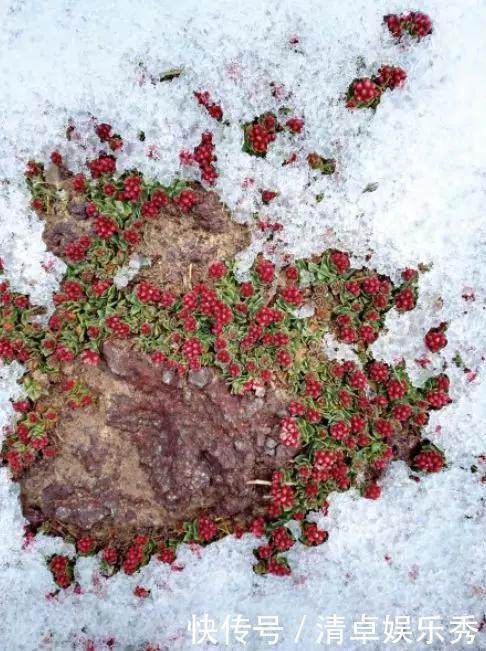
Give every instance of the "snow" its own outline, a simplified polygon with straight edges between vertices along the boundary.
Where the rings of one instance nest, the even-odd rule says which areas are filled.
[[[451,617],[468,614],[482,620],[486,590],[484,468],[477,456],[486,452],[483,424],[486,417],[484,312],[486,283],[485,248],[486,142],[484,62],[486,6],[479,0],[424,0],[419,7],[361,0],[327,2],[195,0],[96,3],[85,0],[5,0],[0,6],[0,147],[0,251],[14,287],[31,293],[33,300],[46,305],[64,266],[47,253],[40,237],[42,226],[29,208],[22,173],[26,159],[45,157],[57,146],[70,163],[80,162],[97,147],[91,133],[92,116],[111,123],[131,145],[121,156],[121,165],[135,165],[165,181],[182,172],[177,152],[195,147],[203,130],[213,129],[220,176],[217,189],[241,221],[257,208],[260,187],[280,192],[264,214],[284,224],[282,247],[298,257],[338,244],[354,252],[358,263],[372,253],[370,264],[389,274],[421,262],[432,266],[421,278],[419,306],[410,315],[389,314],[387,331],[374,346],[375,354],[389,361],[403,356],[417,383],[447,362],[455,403],[433,416],[426,434],[447,451],[448,470],[415,483],[401,462],[392,464],[379,501],[362,500],[352,493],[332,496],[328,518],[319,517],[331,536],[320,549],[292,549],[292,579],[257,578],[250,569],[253,538],[225,539],[198,554],[187,547],[180,554],[181,573],[154,561],[134,577],[99,578],[94,560],[85,558],[76,566],[82,594],[68,591],[51,600],[45,596],[55,587],[42,559],[54,550],[69,549],[62,541],[43,537],[22,551],[22,526],[17,487],[0,471],[0,647],[9,651],[80,648],[92,639],[101,650],[114,637],[116,649],[142,649],[149,641],[168,649],[195,649],[187,625],[192,615],[208,614],[221,627],[226,616],[243,615],[255,626],[260,615],[278,615],[282,627],[276,649],[315,648],[319,615],[344,616],[348,629],[362,613],[384,619],[386,615],[441,616],[446,627]],[[274,80],[291,94],[285,103],[306,120],[304,135],[279,138],[264,161],[242,153],[238,123],[277,106],[268,86]],[[346,110],[340,98],[357,72],[358,57],[365,75],[384,63],[400,64],[409,72],[405,90],[386,94],[376,112]],[[380,23],[382,14],[411,9],[427,11],[434,23],[434,34],[418,45],[395,45]],[[442,321],[449,321],[448,346],[425,370],[413,360],[424,356],[423,333]],[[7,424],[11,414],[8,397],[15,394],[20,368],[0,368],[0,423]],[[338,160],[336,175],[309,179],[304,154],[313,150]],[[218,126],[193,99],[192,90],[207,89],[234,126]],[[185,73],[173,82],[152,84],[148,77],[181,65]],[[267,649],[269,640],[253,632],[246,648]],[[63,134],[69,118],[76,124],[76,139],[67,144]],[[282,168],[280,163],[296,148],[301,153],[299,162]],[[481,632],[474,643],[460,648],[486,649],[486,633]],[[132,594],[136,584],[152,589],[145,601]],[[343,648],[350,651],[364,647],[347,635]],[[470,374],[450,363],[458,352]],[[455,648],[446,641],[412,648]],[[382,640],[365,645],[369,649],[388,648]],[[294,641],[304,614],[306,618],[299,640]],[[287,42],[292,35],[300,36],[296,48]],[[374,192],[362,192],[371,182],[378,185]],[[461,297],[473,288],[475,301]],[[140,129],[145,132],[145,142],[136,139]]]

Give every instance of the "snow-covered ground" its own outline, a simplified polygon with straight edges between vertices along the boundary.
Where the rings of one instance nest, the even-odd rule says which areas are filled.
[[[197,649],[187,625],[194,615],[200,638],[204,613],[217,630],[215,648],[243,648],[234,619],[240,614],[240,629],[258,626],[260,617],[278,615],[280,630],[274,647],[312,649],[323,634],[322,645],[351,651],[364,647],[352,625],[364,615],[376,618],[376,637],[365,648],[486,649],[486,631],[480,632],[469,646],[465,638],[451,646],[450,619],[470,614],[478,623],[484,617],[486,597],[486,548],[485,465],[477,457],[485,452],[486,391],[484,314],[486,298],[486,150],[485,3],[481,0],[423,0],[419,7],[381,0],[311,0],[299,1],[155,0],[100,2],[85,0],[4,0],[0,4],[0,251],[13,285],[46,303],[62,265],[45,272],[49,257],[40,239],[41,225],[29,208],[22,175],[26,159],[44,157],[57,146],[71,164],[87,155],[75,143],[64,142],[65,125],[72,118],[82,134],[91,114],[112,124],[132,144],[120,158],[166,180],[179,171],[178,151],[195,146],[203,129],[213,128],[220,174],[217,189],[239,218],[247,218],[256,205],[258,187],[268,187],[281,193],[267,213],[284,224],[287,250],[301,256],[340,242],[360,259],[372,252],[371,264],[388,273],[423,262],[433,265],[421,278],[420,306],[408,315],[389,314],[388,331],[375,345],[376,354],[389,360],[404,356],[417,382],[459,353],[470,373],[449,365],[454,403],[432,417],[427,434],[447,451],[448,470],[415,483],[404,465],[395,462],[385,478],[382,498],[374,502],[350,493],[333,496],[328,518],[320,518],[330,532],[330,541],[318,549],[293,548],[290,558],[294,572],[290,579],[258,577],[250,571],[253,538],[226,539],[197,554],[186,547],[179,556],[184,572],[173,571],[154,560],[137,575],[100,579],[93,559],[82,559],[76,568],[82,594],[68,591],[51,600],[46,595],[55,587],[43,560],[46,553],[65,548],[60,540],[42,539],[22,551],[22,521],[16,487],[3,469],[0,473],[0,650],[83,649],[89,639],[101,650],[114,637],[116,649],[143,649],[150,641],[164,649]],[[285,103],[306,119],[301,148],[338,158],[338,174],[308,184],[306,161],[282,168],[281,162],[295,147],[282,136],[265,161],[242,153],[238,123],[275,106],[269,83],[283,84],[291,96]],[[409,72],[405,90],[386,94],[376,112],[346,110],[340,98],[356,74],[359,60],[366,75],[382,63],[400,64]],[[422,9],[434,20],[434,35],[411,47],[394,45],[381,23],[383,13]],[[383,630],[385,617],[410,616],[414,641],[428,625],[425,617],[438,616],[444,641],[388,643]],[[425,371],[414,360],[424,355],[423,334],[441,321],[449,321],[449,346]],[[191,94],[196,88],[210,91],[234,126],[220,127],[197,105]],[[0,368],[0,423],[10,419],[9,396],[15,392],[15,368]],[[341,617],[346,627],[343,644],[326,645],[325,616]],[[149,76],[177,66],[184,67],[184,76],[172,82],[150,84]],[[248,649],[263,649],[276,640],[253,629],[246,639]],[[145,601],[132,594],[136,584],[152,589]],[[362,192],[369,183],[379,184],[375,192]],[[291,48],[288,40],[297,34],[300,44]],[[145,143],[136,139],[139,130],[145,131]]]

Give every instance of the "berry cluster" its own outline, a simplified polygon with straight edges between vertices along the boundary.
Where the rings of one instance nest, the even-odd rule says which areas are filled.
[[[346,98],[346,106],[351,109],[358,108],[371,108],[375,109],[379,104],[382,94],[387,90],[393,90],[402,86],[406,79],[406,72],[401,68],[388,65],[382,65],[379,69],[376,75],[366,78],[355,79],[349,86]]]
[[[53,575],[56,584],[61,588],[66,588],[70,586],[74,579],[73,571],[74,563],[69,557],[62,555],[53,555],[48,561],[48,566]]]
[[[97,135],[101,142],[106,142],[112,151],[116,151],[121,149],[123,145],[123,141],[120,135],[114,134],[112,130],[112,126],[106,123],[99,123],[95,128],[96,135]]]
[[[405,33],[415,38],[420,39],[432,33],[432,22],[428,15],[421,12],[407,12],[402,14],[389,14],[384,16],[383,20],[391,34],[396,38],[400,39]]]
[[[49,441],[49,435],[56,427],[58,416],[54,410],[47,408],[40,408],[34,409],[31,400],[22,400],[13,403],[14,410],[20,415],[13,430],[8,432],[2,443],[1,454],[16,477],[25,469],[32,465],[36,459],[53,457],[55,452]]]
[[[278,133],[285,131],[291,134],[297,134],[301,133],[304,127],[304,120],[296,117],[287,119],[284,123],[280,122],[275,113],[271,112],[266,112],[254,118],[253,121],[241,124],[244,134],[243,151],[249,154],[262,157],[266,156],[270,143],[274,142]]]
[[[223,118],[223,110],[220,104],[213,102],[210,95],[208,91],[195,91],[194,94],[199,104],[205,107],[211,117],[221,122]]]
[[[209,131],[202,133],[200,144],[196,146],[193,152],[183,150],[180,154],[180,159],[183,164],[188,165],[198,164],[201,173],[201,179],[211,186],[214,185],[218,176],[217,171],[214,164],[217,159],[214,153],[213,134]]]
[[[447,339],[444,331],[448,328],[446,323],[441,323],[438,327],[430,329],[426,334],[424,338],[424,342],[427,348],[432,352],[437,352],[442,349],[447,345]]]

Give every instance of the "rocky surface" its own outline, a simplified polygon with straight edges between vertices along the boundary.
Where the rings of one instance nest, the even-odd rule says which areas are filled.
[[[58,385],[52,386],[52,396],[60,408],[60,424],[56,431],[56,458],[38,463],[20,481],[24,515],[34,524],[46,519],[61,531],[75,535],[88,531],[100,542],[128,539],[135,532],[165,533],[183,520],[193,518],[202,512],[221,517],[237,516],[243,520],[262,511],[265,489],[250,482],[256,479],[268,479],[273,469],[283,464],[296,452],[279,444],[279,415],[284,413],[285,397],[269,392],[264,399],[251,395],[233,396],[215,370],[203,369],[182,380],[151,362],[147,356],[130,348],[125,341],[107,341],[103,351],[104,362],[97,369],[76,363],[65,371],[71,377],[78,377],[94,390],[97,400],[93,405],[74,411],[61,406]]]

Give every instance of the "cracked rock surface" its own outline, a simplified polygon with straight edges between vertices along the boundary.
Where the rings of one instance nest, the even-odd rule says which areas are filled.
[[[296,453],[279,444],[279,418],[285,411],[286,397],[269,391],[263,399],[252,395],[232,396],[222,378],[213,369],[203,369],[182,379],[152,363],[148,356],[131,348],[127,341],[113,340],[106,342],[103,349],[104,362],[96,369],[74,362],[66,371],[69,377],[78,378],[94,391],[97,400],[91,406],[73,411],[62,405],[62,396],[54,384],[52,391],[60,409],[60,423],[56,431],[56,458],[39,462],[20,481],[24,514],[33,524],[47,519],[59,530],[77,535],[87,531],[100,542],[128,538],[136,532],[165,533],[183,520],[191,519],[204,512],[214,516],[248,518],[260,513],[264,506],[264,489],[250,482],[256,479],[268,479],[274,470]]]

